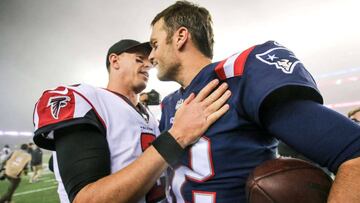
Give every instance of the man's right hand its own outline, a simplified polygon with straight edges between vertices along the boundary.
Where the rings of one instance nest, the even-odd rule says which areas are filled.
[[[215,79],[208,84],[199,92],[197,96],[193,93],[186,99],[180,108],[176,111],[173,126],[169,129],[169,133],[175,138],[182,148],[184,148],[196,142],[211,125],[229,110],[229,105],[225,104],[231,95],[230,90],[227,90],[228,86],[225,82],[215,90],[214,90],[219,83],[219,79]]]

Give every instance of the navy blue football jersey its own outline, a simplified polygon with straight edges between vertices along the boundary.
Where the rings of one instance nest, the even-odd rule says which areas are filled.
[[[276,154],[277,141],[275,137],[267,132],[261,124],[260,109],[269,95],[282,87],[291,86],[293,91],[298,91],[297,94],[322,104],[322,98],[312,77],[291,51],[273,41],[269,41],[263,44],[252,47],[241,53],[236,54],[222,61],[211,64],[203,68],[199,74],[194,78],[189,86],[184,89],[180,89],[166,97],[162,102],[162,115],[160,123],[160,131],[167,130],[171,127],[175,113],[184,100],[193,92],[197,93],[213,79],[218,78],[229,85],[232,95],[228,101],[230,107],[229,111],[209,128],[197,143],[187,149],[179,164],[169,171],[168,202],[221,203],[246,202],[245,191],[245,183],[250,172],[258,165],[267,160],[275,158]],[[285,100],[288,95],[283,95]]]

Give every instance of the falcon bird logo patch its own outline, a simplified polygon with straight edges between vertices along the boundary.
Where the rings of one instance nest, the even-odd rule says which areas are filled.
[[[293,70],[298,63],[302,63],[294,56],[294,54],[287,49],[283,47],[276,47],[278,48],[273,48],[263,53],[259,54],[256,55],[256,58],[265,63],[270,65],[274,65],[276,68],[281,70],[285,73],[290,75],[293,71]]]
[[[54,119],[58,119],[59,113],[61,108],[65,107],[68,103],[70,101],[70,97],[68,96],[53,96],[55,97],[50,97],[48,101],[47,107],[51,106],[51,112],[52,116]]]

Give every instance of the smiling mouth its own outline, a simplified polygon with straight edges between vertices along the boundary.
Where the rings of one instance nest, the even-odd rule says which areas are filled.
[[[140,74],[144,75],[146,78],[149,78],[149,73],[148,72],[144,72],[140,71]]]

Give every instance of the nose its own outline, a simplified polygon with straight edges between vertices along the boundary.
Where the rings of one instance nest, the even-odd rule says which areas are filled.
[[[154,49],[152,49],[148,57],[149,60],[151,64],[154,64],[154,59],[155,61],[154,54]]]
[[[151,69],[153,67],[151,61],[149,60],[144,60],[144,65],[146,69]]]

